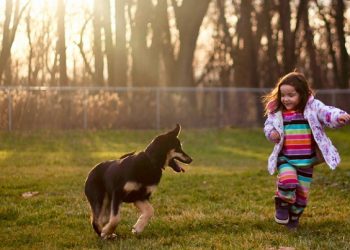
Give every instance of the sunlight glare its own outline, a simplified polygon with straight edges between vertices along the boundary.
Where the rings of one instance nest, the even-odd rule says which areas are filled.
[[[44,14],[43,11],[48,12],[52,13],[50,14],[52,15],[56,13],[57,0],[30,0],[31,4],[31,12],[37,14]],[[66,0],[64,1],[65,3],[66,13],[75,13],[81,11],[82,11],[87,8],[92,10],[94,0]],[[47,14],[49,13],[44,13]]]
[[[37,29],[42,29],[45,23],[55,23],[57,16],[57,4],[58,0],[29,0],[30,4],[25,11],[19,25],[16,33],[16,37],[12,46],[12,51],[13,55],[20,55],[16,61],[20,64],[24,64],[29,53],[28,44],[28,36],[25,23],[28,15],[30,16],[31,32],[31,38],[34,45],[40,38],[40,33]],[[65,0],[65,17],[67,54],[74,57],[78,53],[79,53],[74,42],[78,42],[80,38],[80,32],[87,15],[93,12],[93,6],[94,0]],[[56,34],[56,29],[57,25],[52,24],[52,29],[48,32],[52,43],[47,46],[55,47],[53,40],[54,41]],[[86,35],[89,38],[84,40],[86,48],[90,46],[89,34],[92,34],[87,28]],[[5,5],[1,0],[0,3],[0,11],[3,12]],[[69,68],[73,68],[72,61],[74,60],[68,60],[67,63]],[[28,0],[20,2],[20,8],[22,8]],[[3,22],[4,18],[0,16],[0,21]]]

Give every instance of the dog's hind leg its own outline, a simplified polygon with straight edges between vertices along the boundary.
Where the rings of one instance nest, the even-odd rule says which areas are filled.
[[[141,211],[141,214],[136,223],[133,227],[132,229],[132,233],[137,234],[141,233],[144,229],[145,227],[148,223],[150,219],[154,214],[154,210],[152,206],[147,199],[144,201],[137,201],[133,204]]]
[[[111,203],[110,198],[107,193],[105,195],[102,203],[98,209],[98,213],[96,213],[97,215],[95,218],[93,226],[95,226],[96,225],[99,229],[99,236],[101,235],[102,229],[108,222],[109,220]]]
[[[104,225],[101,233],[101,237],[104,239],[112,239],[116,237],[116,236],[114,233],[116,227],[120,220],[120,200],[115,198],[115,195],[112,199],[112,201],[110,204],[110,213],[108,222]]]
[[[100,219],[102,213],[103,215],[104,206],[106,198],[104,194],[104,189],[94,185],[88,185],[86,188],[85,192],[88,200],[90,204],[92,216],[91,214],[91,222],[92,226],[96,233],[100,236],[103,225]]]
[[[99,204],[95,204],[93,208],[91,205],[92,216],[91,214],[91,222],[92,226],[96,233],[97,233],[100,237],[103,226],[106,222],[105,216],[104,215],[105,211],[103,207]]]

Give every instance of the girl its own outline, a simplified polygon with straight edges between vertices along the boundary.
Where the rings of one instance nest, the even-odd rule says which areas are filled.
[[[276,168],[278,172],[277,181],[277,188],[275,196],[275,221],[280,224],[284,224],[291,229],[296,229],[299,223],[299,219],[307,204],[310,185],[312,179],[313,167],[324,160],[331,169],[335,169],[340,162],[339,154],[325,133],[323,126],[334,128],[342,126],[350,121],[350,115],[339,109],[329,106],[324,105],[321,101],[314,99],[313,92],[309,86],[303,74],[296,72],[292,72],[281,78],[271,92],[263,97],[267,119],[264,126],[264,131],[267,139],[275,143],[274,149],[268,160],[268,170],[272,176]]]

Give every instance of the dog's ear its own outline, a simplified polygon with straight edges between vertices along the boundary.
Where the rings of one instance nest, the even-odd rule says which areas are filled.
[[[181,128],[180,124],[177,124],[174,130],[171,131],[167,134],[169,134],[176,137],[180,134]]]

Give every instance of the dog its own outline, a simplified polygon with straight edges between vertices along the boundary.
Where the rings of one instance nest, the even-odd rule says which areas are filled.
[[[181,127],[178,123],[174,129],[154,138],[144,151],[137,153],[134,152],[123,155],[117,160],[111,160],[102,162],[96,165],[89,173],[85,183],[85,194],[90,205],[92,214],[91,219],[92,226],[96,233],[103,239],[112,239],[116,237],[114,232],[120,220],[120,208],[122,203],[133,203],[140,210],[141,214],[136,223],[132,228],[132,234],[140,234],[144,229],[153,215],[154,210],[149,200],[160,181],[162,173],[166,166],[170,166],[175,172],[183,172],[186,170],[178,164],[180,163],[191,164],[192,158],[183,151],[178,135],[180,134]]]

